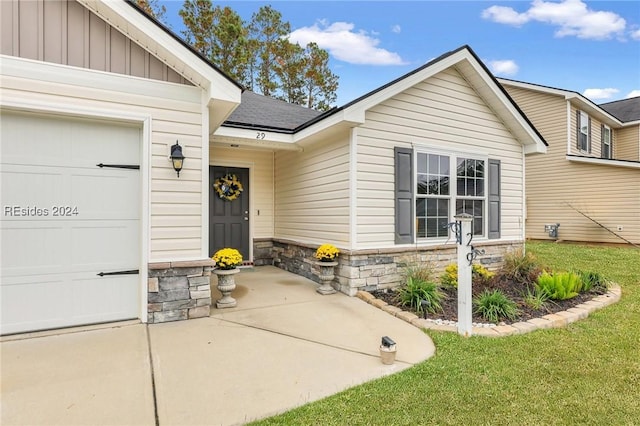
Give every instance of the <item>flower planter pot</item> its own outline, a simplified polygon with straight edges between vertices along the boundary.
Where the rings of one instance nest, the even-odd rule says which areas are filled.
[[[237,301],[231,296],[231,292],[236,288],[235,279],[234,275],[241,271],[237,268],[225,270],[223,269],[216,269],[213,271],[216,276],[218,281],[217,288],[222,294],[222,298],[216,301],[216,307],[220,309],[233,307],[237,306]]]
[[[331,282],[335,279],[334,269],[339,263],[334,261],[328,262],[319,261],[315,263],[318,268],[320,272],[318,276],[321,282],[321,286],[316,290],[319,294],[326,295],[336,293],[336,290],[331,286]]]

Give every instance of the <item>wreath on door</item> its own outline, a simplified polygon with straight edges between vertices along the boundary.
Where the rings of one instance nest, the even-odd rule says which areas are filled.
[[[243,190],[243,186],[242,185],[235,174],[228,173],[223,176],[219,178],[214,182],[213,187],[217,194],[220,198],[228,201],[232,201],[237,199],[241,194]]]

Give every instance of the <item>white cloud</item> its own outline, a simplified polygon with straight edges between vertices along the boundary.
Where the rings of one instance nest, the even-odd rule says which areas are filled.
[[[640,29],[636,29],[638,30],[631,31],[630,34],[631,38],[635,40],[640,40]]]
[[[509,7],[499,6],[492,6],[482,11],[482,18],[487,19],[499,23],[517,26],[520,26],[529,21],[529,18],[526,13],[518,13],[513,9]]]
[[[394,33],[401,33],[402,29],[400,25],[394,25],[391,30]]]
[[[513,76],[518,72],[519,68],[515,61],[511,60],[495,60],[493,61],[489,61],[488,64],[493,74],[497,75],[508,76]]]
[[[289,36],[290,41],[304,46],[310,42],[315,42],[320,47],[329,51],[332,56],[342,61],[354,64],[379,65],[402,65],[406,63],[397,53],[378,47],[380,40],[363,31],[355,32],[353,23],[337,22],[330,24],[325,21],[318,21],[313,26],[296,29]]]
[[[566,0],[559,2],[549,2],[541,0],[534,0],[527,11],[520,13],[510,7],[498,6],[492,6],[482,11],[482,17],[495,22],[516,26],[520,26],[531,21],[546,23],[558,27],[555,33],[556,37],[574,36],[584,39],[593,39],[600,40],[614,37],[623,38],[626,22],[623,18],[612,12],[591,10],[580,0]]]
[[[590,88],[583,91],[583,96],[584,96],[591,100],[597,100],[608,99],[612,97],[620,91],[614,88],[605,88],[601,89],[597,88]]]
[[[640,89],[635,89],[637,90],[633,90],[626,95],[626,99],[627,98],[637,97],[640,96]]]

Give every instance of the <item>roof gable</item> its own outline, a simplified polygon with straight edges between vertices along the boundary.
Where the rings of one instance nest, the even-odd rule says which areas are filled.
[[[216,128],[227,118],[240,102],[242,87],[191,48],[187,44],[156,20],[149,16],[130,1],[124,0],[119,1],[101,0],[75,0],[149,52],[154,56],[194,84],[200,87],[205,91],[209,108],[209,119],[211,129]]]

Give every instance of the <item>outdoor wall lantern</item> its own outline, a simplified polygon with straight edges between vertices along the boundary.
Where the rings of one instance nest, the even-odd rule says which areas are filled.
[[[170,158],[172,162],[174,170],[177,172],[177,176],[179,177],[179,174],[182,169],[183,165],[184,156],[182,152],[182,149],[177,140],[175,145],[171,146],[171,151]]]

